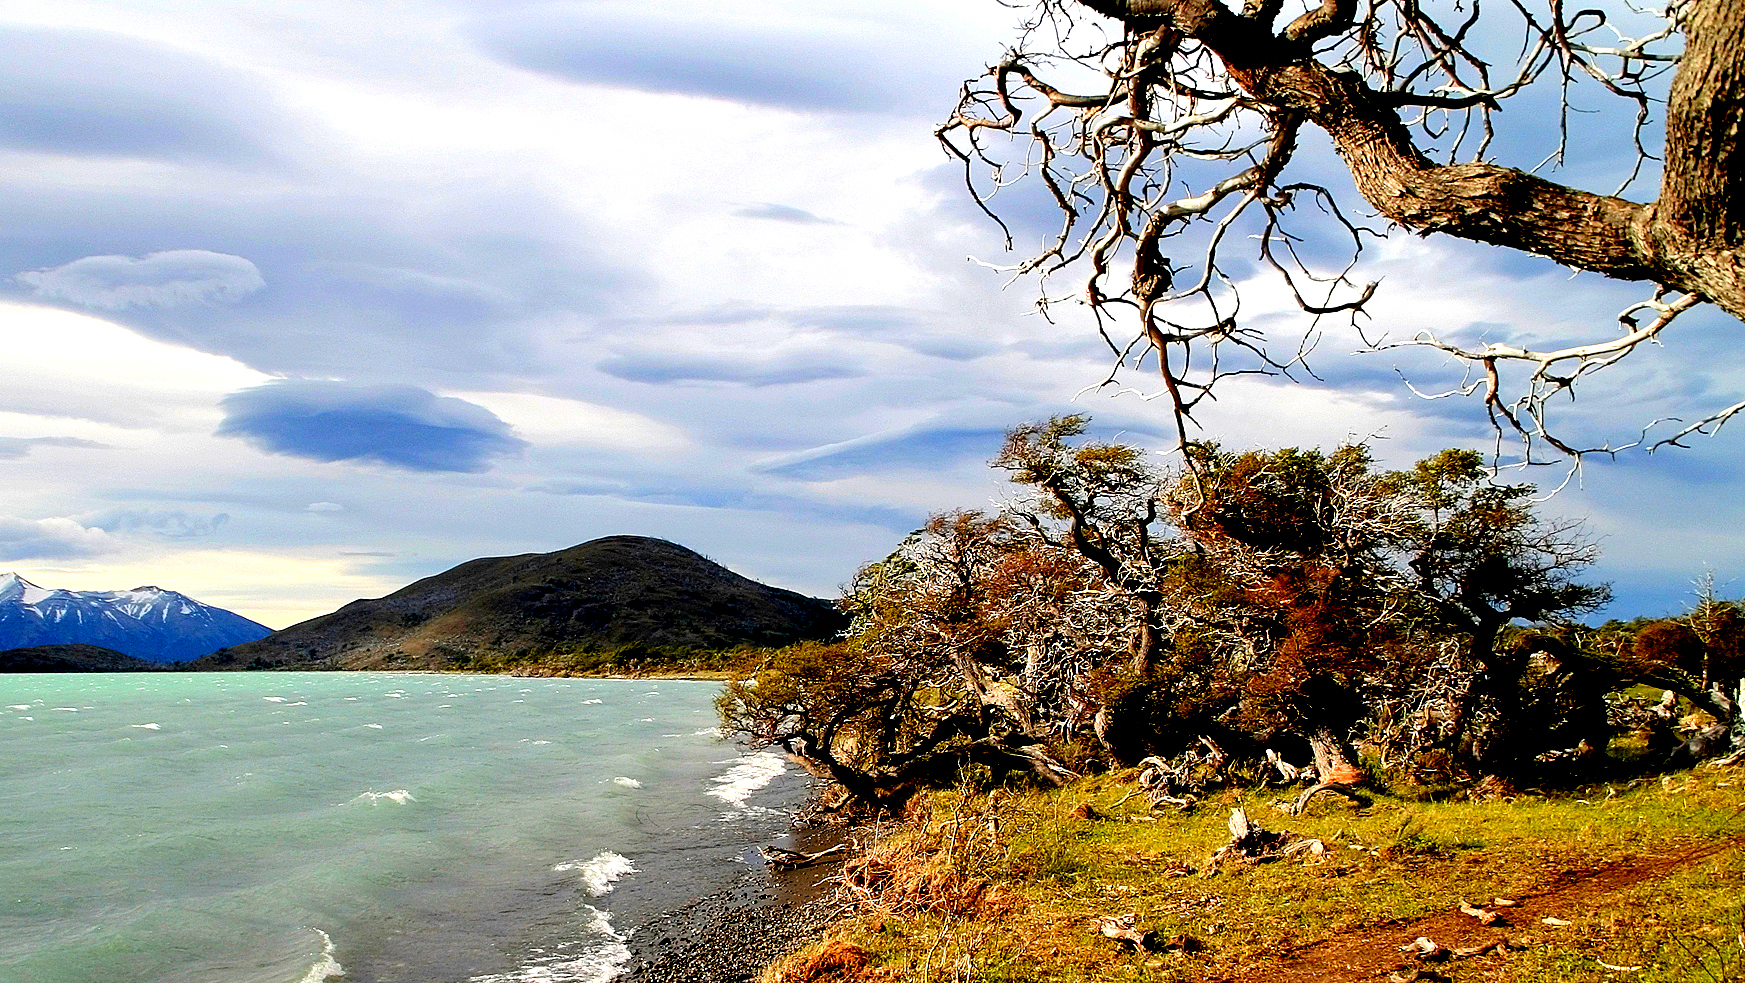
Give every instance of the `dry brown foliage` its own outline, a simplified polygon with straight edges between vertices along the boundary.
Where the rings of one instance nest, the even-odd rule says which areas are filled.
[[[867,972],[872,958],[867,950],[839,939],[828,939],[815,950],[806,950],[773,964],[760,975],[758,983],[847,983],[876,977],[883,974]]]
[[[1075,820],[1092,821],[1100,820],[1104,818],[1089,802],[1081,802],[1068,814],[1068,818]]]
[[[874,909],[882,915],[911,915],[928,913],[965,919],[996,919],[1012,912],[1018,901],[1008,892],[986,880],[936,865],[931,856],[915,853],[903,845],[887,842],[865,855],[849,860],[843,868],[840,896],[844,902]]]

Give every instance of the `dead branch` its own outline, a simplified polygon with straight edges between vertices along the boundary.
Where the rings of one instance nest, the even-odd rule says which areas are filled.
[[[768,846],[759,847],[759,852],[771,867],[780,870],[790,870],[813,866],[849,853],[852,848],[849,843],[842,843],[821,851],[809,853]]]
[[[1428,336],[1400,344],[1429,345],[1488,373],[1487,383],[1450,391],[1482,395],[1495,428],[1525,444],[1525,455],[1616,453],[1621,445],[1581,446],[1561,436],[1551,401],[1659,336],[1678,314],[1707,301],[1745,318],[1745,259],[1741,259],[1745,93],[1745,14],[1734,0],[1671,0],[1656,23],[1634,31],[1648,13],[1620,0],[1583,4],[1439,4],[1400,0],[1325,0],[1281,26],[1278,0],[1249,0],[1241,14],[1218,0],[1040,0],[1029,30],[1005,59],[969,84],[936,136],[963,169],[969,196],[997,222],[1007,200],[1028,180],[1058,212],[1059,228],[1040,250],[998,269],[1038,277],[1042,313],[1067,304],[1089,306],[1120,372],[1155,370],[1173,411],[1183,445],[1196,407],[1230,376],[1306,372],[1305,356],[1333,317],[1359,333],[1378,286],[1351,276],[1366,237],[1384,234],[1350,221],[1328,188],[1284,182],[1302,127],[1317,127],[1333,142],[1368,207],[1396,226],[1530,252],[1575,269],[1657,285],[1655,297],[1625,312],[1621,337],[1542,352],[1506,343],[1477,347]],[[1537,172],[1565,162],[1571,108],[1591,95],[1618,103],[1634,122],[1618,129],[1635,161],[1610,195],[1556,183]],[[1540,88],[1555,90],[1551,120],[1526,120],[1538,132],[1555,133],[1555,146],[1537,165],[1504,168],[1489,161],[1504,102]],[[1300,334],[1245,321],[1244,296],[1265,290],[1247,262],[1257,258],[1301,315]],[[1745,403],[1708,415],[1652,446],[1674,446],[1745,411]],[[1656,202],[1621,198],[1657,156],[1664,176]],[[1514,32],[1521,44],[1504,57],[1479,41]],[[1499,363],[1527,365],[1526,380],[1502,386]],[[1664,113],[1665,146],[1658,155],[1645,143]],[[1258,254],[1235,258],[1226,251],[1242,240],[1256,242]],[[1114,20],[1115,26],[1073,14],[1083,7]],[[1073,77],[1072,92],[1048,79]],[[1294,209],[1298,196],[1318,207]]]
[[[1321,840],[1301,837],[1289,832],[1276,832],[1267,830],[1252,820],[1241,806],[1233,807],[1228,823],[1231,839],[1210,858],[1201,872],[1207,875],[1214,873],[1224,864],[1231,861],[1266,862],[1306,852],[1318,857],[1326,855],[1327,849]]]

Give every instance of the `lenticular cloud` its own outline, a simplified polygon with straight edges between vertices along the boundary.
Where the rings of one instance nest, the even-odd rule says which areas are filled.
[[[254,263],[242,257],[199,249],[183,249],[152,253],[142,258],[114,255],[88,256],[55,268],[18,274],[17,280],[33,288],[36,297],[68,301],[85,307],[112,310],[131,308],[166,308],[200,303],[235,302],[265,287],[265,280]]]
[[[526,445],[505,422],[478,405],[411,386],[369,385],[320,380],[283,380],[231,394],[221,402],[227,415],[216,434],[241,438],[264,452],[330,462],[350,460],[416,471],[478,473],[489,469],[494,458],[520,452]]]

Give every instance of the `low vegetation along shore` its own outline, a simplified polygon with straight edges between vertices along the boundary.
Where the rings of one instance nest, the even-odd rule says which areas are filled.
[[[1365,448],[1233,452],[1195,444],[1180,469],[1156,468],[1138,448],[1083,439],[1088,421],[1072,416],[1013,430],[996,461],[1020,490],[999,512],[945,512],[853,579],[842,604],[854,620],[840,640],[782,648],[719,700],[726,734],[784,750],[825,783],[821,808],[871,822],[867,848],[843,866],[840,895],[851,915],[823,942],[765,973],[770,983],[815,980],[1435,980],[1725,980],[1745,978],[1745,712],[1745,607],[1704,586],[1683,616],[1590,626],[1577,619],[1607,602],[1608,587],[1586,579],[1599,552],[1581,525],[1540,516],[1533,487],[1500,483],[1473,452],[1449,449],[1396,472],[1378,469]]]
[[[1745,882],[1745,773],[1732,768],[1705,768],[1546,794],[1525,791],[1501,799],[1437,798],[1374,788],[1361,804],[1342,797],[1317,799],[1301,816],[1287,814],[1295,788],[1266,785],[1229,789],[1188,804],[1154,806],[1136,790],[1140,771],[1129,768],[1042,792],[983,791],[964,786],[915,798],[902,822],[878,831],[876,844],[847,863],[840,877],[844,916],[824,938],[765,970],[764,983],[822,980],[1083,981],[1122,979],[1167,981],[1508,980],[1722,981],[1745,978],[1745,932],[1740,885]],[[1250,849],[1231,849],[1234,810],[1249,821]]]

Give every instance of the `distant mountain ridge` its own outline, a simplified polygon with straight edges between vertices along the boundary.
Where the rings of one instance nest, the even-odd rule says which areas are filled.
[[[83,644],[49,645],[11,649],[0,651],[0,673],[41,672],[116,672],[157,670],[163,668],[163,664],[138,659],[107,648]]]
[[[381,598],[355,601],[338,610],[200,660],[191,668],[445,668],[480,655],[589,647],[608,648],[633,644],[696,649],[721,649],[743,644],[772,646],[835,635],[847,620],[831,602],[757,583],[675,543],[644,537],[614,535],[552,553],[474,559]]]
[[[200,602],[175,591],[149,585],[121,591],[76,591],[43,589],[12,572],[0,574],[0,650],[56,645],[93,645],[155,663],[192,660],[224,648],[264,637],[271,629],[227,610]]]

